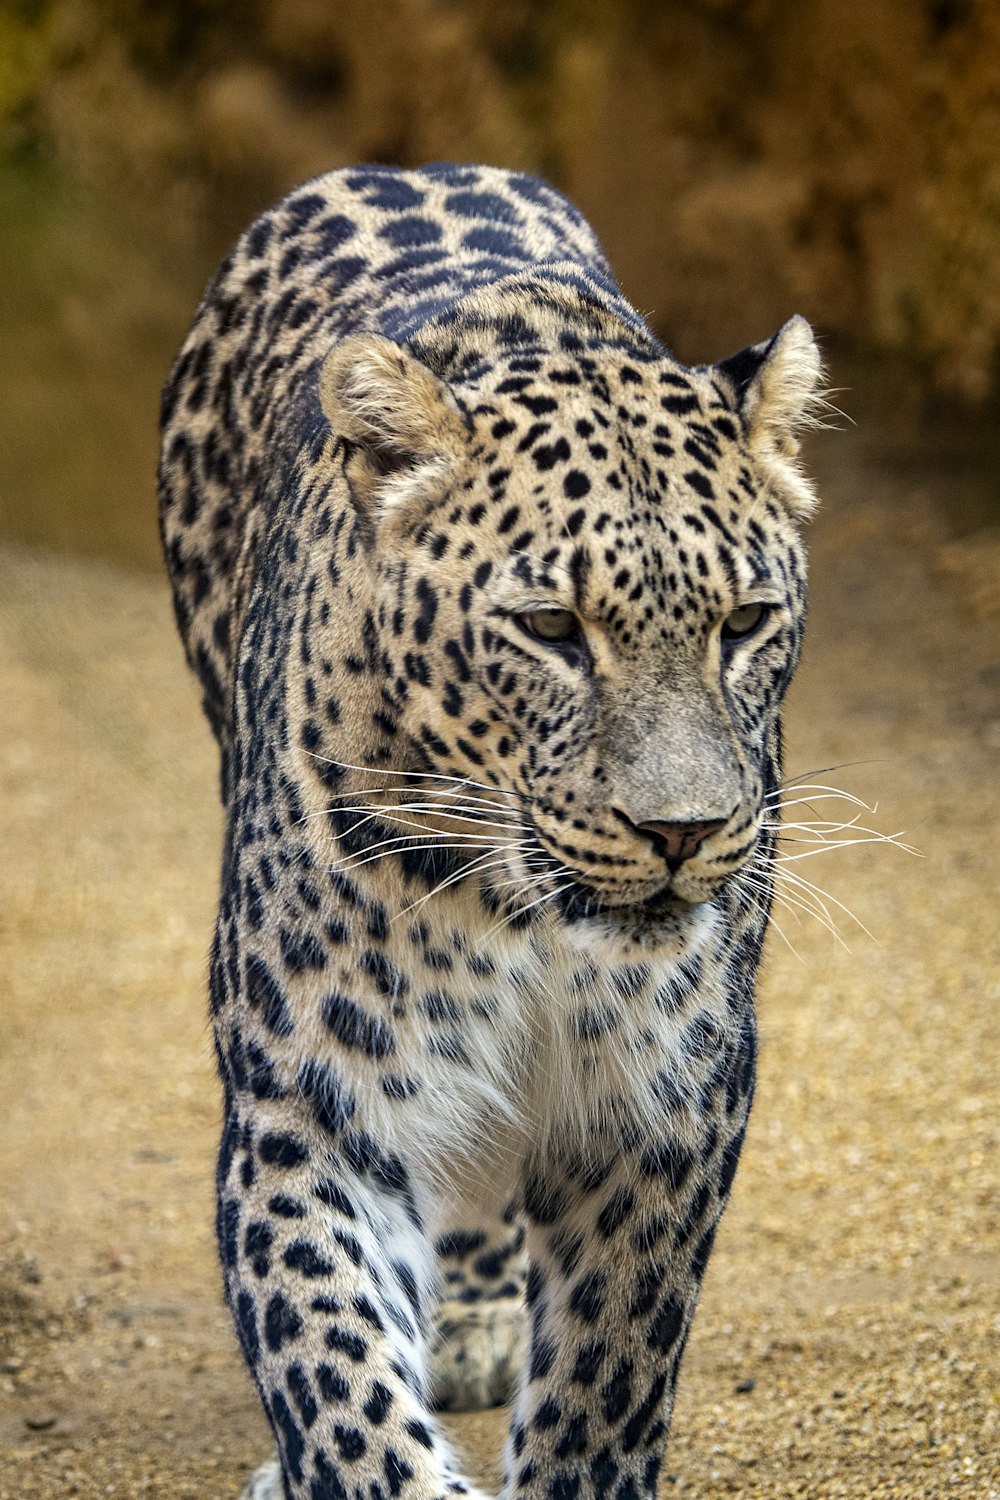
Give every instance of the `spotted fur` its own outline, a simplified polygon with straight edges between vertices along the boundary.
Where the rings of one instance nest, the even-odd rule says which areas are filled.
[[[210,286],[164,393],[160,515],[181,633],[221,749],[227,825],[220,910],[211,961],[211,1005],[226,1111],[218,1169],[218,1231],[228,1304],[279,1448],[251,1493],[314,1500],[426,1499],[469,1490],[433,1416],[432,1352],[439,1400],[502,1398],[521,1344],[519,1294],[524,1289],[526,1344],[507,1446],[505,1493],[551,1500],[653,1495],[696,1296],[739,1156],[755,1075],[754,979],[771,897],[769,800],[779,781],[781,700],[800,653],[806,572],[798,526],[813,498],[795,457],[820,367],[803,320],[717,366],[687,369],[672,359],[620,293],[591,230],[564,198],[533,178],[479,167],[331,172],[298,190],[248,228]]]

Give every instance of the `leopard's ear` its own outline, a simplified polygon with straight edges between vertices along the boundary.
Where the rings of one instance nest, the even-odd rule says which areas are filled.
[[[771,339],[744,349],[715,366],[733,391],[751,454],[764,478],[798,520],[809,518],[816,506],[815,489],[799,464],[799,434],[803,428],[821,426],[819,418],[824,405],[821,390],[822,360],[812,329],[804,318],[796,314]]]
[[[319,379],[319,400],[334,435],[350,444],[349,475],[353,497],[376,517],[399,512],[447,473],[462,452],[466,437],[465,421],[450,388],[407,350],[381,335],[357,335],[338,344],[327,358]]]

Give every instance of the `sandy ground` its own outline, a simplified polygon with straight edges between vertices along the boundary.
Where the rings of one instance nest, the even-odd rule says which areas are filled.
[[[878,827],[907,830],[922,859],[880,846],[839,852],[801,867],[862,919],[875,940],[833,906],[846,949],[815,921],[778,913],[792,950],[774,934],[761,995],[762,1072],[749,1141],[711,1267],[682,1380],[663,1496],[1000,1497],[1000,1234],[998,1230],[998,854],[1000,646],[996,624],[959,608],[962,574],[942,579],[934,564],[949,528],[928,498],[950,482],[948,455],[905,465],[869,457],[855,434],[825,440],[818,457],[827,505],[814,530],[814,612],[808,655],[791,703],[789,771],[860,761],[826,777],[879,804]],[[0,784],[5,853],[0,870],[0,1497],[170,1496],[230,1500],[270,1443],[222,1307],[210,1224],[218,1100],[205,1017],[204,974],[220,846],[213,751],[180,657],[161,580],[11,549],[0,555]],[[455,1423],[474,1472],[494,1476],[501,1413]]]

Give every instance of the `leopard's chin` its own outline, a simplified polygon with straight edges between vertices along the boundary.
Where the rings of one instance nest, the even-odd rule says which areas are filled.
[[[710,899],[690,903],[668,889],[662,889],[638,902],[611,904],[583,885],[575,883],[556,897],[561,917],[572,929],[574,937],[584,947],[601,950],[618,958],[641,952],[649,956],[660,954],[679,959],[699,949],[715,926],[718,914]]]

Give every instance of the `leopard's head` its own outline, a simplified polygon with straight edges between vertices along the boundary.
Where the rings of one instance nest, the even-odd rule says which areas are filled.
[[[647,941],[684,923],[750,860],[767,826],[777,773],[780,704],[799,656],[806,600],[805,559],[799,526],[815,501],[797,462],[797,433],[815,402],[821,364],[810,328],[795,317],[771,339],[715,366],[687,370],[651,347],[567,334],[552,345],[516,348],[443,379],[409,351],[375,335],[347,340],[327,360],[319,388],[355,505],[364,520],[376,580],[378,645],[402,766],[424,768],[445,802],[448,777],[467,783],[464,816],[482,820],[482,870],[525,903],[547,897],[568,919],[618,929]]]

